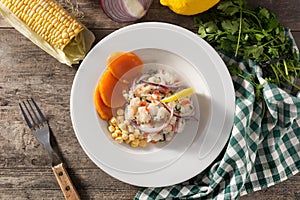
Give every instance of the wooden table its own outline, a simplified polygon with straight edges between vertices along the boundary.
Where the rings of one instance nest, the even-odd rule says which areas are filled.
[[[64,199],[50,167],[50,161],[45,150],[33,136],[25,124],[18,106],[19,99],[24,99],[32,96],[42,106],[52,128],[55,140],[67,166],[70,175],[82,199],[132,199],[139,188],[121,182],[109,176],[95,165],[86,155],[76,139],[71,123],[70,112],[70,93],[73,79],[77,70],[78,66],[71,67],[61,64],[36,46],[9,25],[0,16],[0,199]],[[113,31],[129,24],[121,24],[112,21],[105,16],[99,6],[99,0],[78,0],[80,8],[86,15],[82,21],[96,36],[96,43]],[[296,40],[300,45],[300,5],[298,0],[251,0],[252,5],[261,5],[276,13],[281,22],[286,26],[291,28]],[[253,193],[239,199],[300,199],[300,175],[296,175],[288,180],[264,190]],[[158,0],[155,0],[146,16],[140,21],[162,21],[177,24],[194,31],[192,17],[180,16],[175,14],[165,7],[161,6]]]

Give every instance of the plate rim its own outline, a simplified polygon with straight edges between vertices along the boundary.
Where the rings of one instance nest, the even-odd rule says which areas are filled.
[[[126,175],[120,178],[120,172],[116,172],[106,166],[103,166],[101,162],[100,162],[92,155],[88,151],[88,150],[81,140],[77,132],[73,114],[74,114],[72,107],[74,107],[73,102],[74,104],[72,97],[75,89],[74,85],[80,73],[81,67],[86,62],[83,60],[75,76],[72,87],[71,91],[70,102],[70,106],[72,123],[75,134],[81,146],[90,159],[99,167],[104,171],[110,175],[122,181],[133,185],[149,187],[147,186],[165,186],[175,184],[181,182],[190,178],[196,174],[191,174],[186,178],[178,178],[178,180],[170,183],[168,181],[162,184],[157,184],[137,183],[129,179]],[[169,29],[176,32],[183,32],[190,37],[194,37],[196,40],[196,34],[182,27],[173,24],[162,22],[142,22],[136,24],[130,25],[119,29],[113,32],[104,38],[96,44],[94,48],[99,48],[103,42],[105,42],[115,35],[124,33],[131,30],[145,28],[158,28]],[[233,98],[235,101],[235,95],[232,81],[227,68],[226,69],[227,73],[221,77],[226,77],[226,80],[221,80],[227,82],[231,82],[228,94],[226,98]],[[207,45],[210,52],[214,52],[214,56],[219,58],[218,62],[221,62],[226,67],[226,66],[223,61],[220,57],[210,45],[202,39],[198,38],[203,44]],[[222,147],[212,160],[214,160],[224,147],[230,135],[230,131],[225,137],[225,142],[221,142]],[[227,123],[233,125],[233,116],[227,119]],[[229,112],[233,112],[231,107]],[[230,80],[231,81],[227,80],[229,75]],[[198,171],[199,174],[203,169]],[[226,129],[229,129],[227,124]],[[232,107],[232,102],[229,102],[231,105]],[[210,164],[212,163],[208,163],[207,166]],[[223,125],[222,129],[225,127]],[[88,53],[87,59],[89,55]]]

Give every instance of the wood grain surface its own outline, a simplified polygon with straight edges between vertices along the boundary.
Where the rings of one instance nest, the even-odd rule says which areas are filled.
[[[19,100],[32,96],[38,102],[49,121],[53,134],[52,141],[57,144],[57,148],[63,158],[70,176],[82,199],[132,199],[139,188],[123,183],[108,175],[96,166],[86,155],[77,140],[72,127],[70,115],[70,95],[73,79],[79,66],[69,67],[60,63],[36,46],[14,29],[0,16],[0,151],[0,199],[65,199],[52,172],[47,153],[42,146],[34,137],[26,126],[20,112],[18,105]],[[86,14],[81,21],[96,35],[96,43],[113,31],[125,26],[130,23],[116,23],[107,18],[100,8],[99,0],[78,0],[80,9]],[[299,0],[250,0],[251,5],[263,6],[274,12],[278,17],[282,24],[291,29],[296,41],[300,46],[300,7]],[[263,199],[291,200],[300,199],[300,175],[298,174],[281,183],[266,189],[241,197],[242,200]],[[176,15],[167,8],[160,5],[158,0],[154,1],[146,16],[139,21],[159,21],[173,23],[194,31],[193,17]]]

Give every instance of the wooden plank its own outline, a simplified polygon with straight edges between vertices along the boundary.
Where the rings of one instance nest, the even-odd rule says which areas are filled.
[[[32,169],[22,168],[16,168],[14,169],[5,169],[0,171],[0,199],[10,199],[17,198],[24,199],[28,198],[33,199],[37,199],[41,198],[41,191],[42,193],[42,197],[46,199],[64,199],[55,178],[50,168],[36,168]],[[90,169],[86,168],[82,169],[77,168],[73,169],[68,169],[71,178],[80,195],[84,199],[132,199],[139,188],[121,182],[109,176],[99,169]],[[261,199],[262,195],[266,199],[283,199],[292,200],[300,198],[299,191],[299,187],[295,187],[300,181],[300,176],[293,176],[285,182],[240,198],[242,200],[250,200],[256,198]]]
[[[46,152],[33,136],[25,124],[18,107],[19,99],[24,99],[31,96],[36,99],[48,119],[53,132],[54,137],[59,145],[60,150],[62,155],[71,167],[76,165],[87,166],[94,166],[82,150],[76,138],[72,127],[70,115],[70,95],[73,79],[76,73],[76,67],[71,68],[60,63],[40,49],[16,31],[10,29],[0,30],[0,41],[1,45],[0,52],[0,121],[1,132],[0,137],[1,141],[0,146],[0,165],[3,167],[20,167],[25,166],[29,167],[44,166],[50,162]],[[98,39],[109,33],[105,31],[98,31]]]
[[[38,101],[43,105],[43,111],[47,114],[57,142],[59,144],[60,150],[68,165],[71,178],[78,189],[81,196],[85,199],[132,199],[138,188],[120,182],[106,174],[95,166],[92,162],[85,154],[78,143],[72,129],[69,114],[69,95],[73,78],[76,72],[76,69],[61,65],[54,61],[46,61],[52,58],[42,52],[29,41],[19,38],[18,33],[13,30],[6,30],[4,34],[1,32],[0,42],[4,42],[9,35],[18,39],[19,46],[10,49],[7,45],[7,54],[11,54],[15,51],[19,52],[20,57],[16,56],[12,57],[8,56],[9,60],[1,59],[0,64],[1,74],[0,82],[1,88],[0,127],[5,129],[0,136],[1,141],[0,146],[0,199],[38,199],[42,197],[46,199],[64,199],[49,166],[50,162],[44,149],[35,139],[25,125],[18,109],[17,104],[19,100],[14,97],[17,95],[23,98],[32,93],[38,97]],[[241,198],[246,200],[256,198],[263,196],[267,199],[297,199],[299,196],[299,189],[300,175],[291,178],[283,183]],[[38,65],[39,59],[31,61],[30,57],[34,57],[37,53],[49,64]],[[24,58],[27,62],[21,62]],[[37,83],[44,85],[34,85]],[[300,34],[297,34],[298,39]],[[29,51],[26,49],[33,49]],[[29,68],[30,73],[27,72]]]
[[[138,188],[121,182],[108,175],[96,166],[83,151],[76,138],[72,128],[70,116],[69,100],[72,83],[78,66],[71,68],[60,63],[40,49],[11,27],[0,16],[0,142],[0,199],[64,199],[50,167],[50,160],[45,150],[35,139],[25,124],[18,107],[19,99],[23,99],[32,95],[42,107],[49,121],[53,131],[54,139],[62,156],[67,164],[70,176],[83,199],[132,199]],[[81,9],[87,14],[83,21],[95,34],[97,42],[113,31],[128,24],[120,24],[112,21],[104,15],[99,6],[99,0],[79,0]],[[297,43],[300,44],[300,16],[296,14],[300,7],[298,0],[250,0],[253,5],[261,5],[268,8],[277,14],[282,23],[291,28]],[[241,198],[242,200],[259,199],[300,199],[300,173],[284,182]],[[154,1],[148,13],[141,21],[161,21],[174,23],[194,31],[193,24],[193,17],[180,16],[161,6],[158,1]]]
[[[49,200],[65,200],[60,190],[41,189],[27,188],[22,188],[17,190],[15,189],[9,189],[3,190],[5,189],[0,188],[0,198],[3,199],[7,200],[11,199],[22,200],[27,200],[31,199],[34,200],[38,199]],[[80,192],[80,196],[82,200],[129,200],[133,199],[135,193],[127,190],[121,191],[119,189],[111,190],[107,190],[105,191],[101,189],[97,188],[93,189],[88,189],[81,191]]]
[[[250,4],[254,6],[262,6],[267,8],[276,14],[280,20],[282,24],[296,31],[300,31],[300,15],[297,14],[300,9],[300,5],[298,0],[288,0],[290,1],[282,0],[249,0]],[[78,0],[79,4],[79,9],[85,13],[85,17],[81,20],[88,28],[93,29],[117,29],[125,26],[132,23],[118,23],[111,20],[104,14],[100,7],[98,0]],[[159,1],[154,1],[145,17],[136,22],[147,21],[161,21],[173,23],[178,24],[189,29],[193,27],[193,17],[182,16],[174,13],[168,8],[160,5]],[[2,15],[0,18],[0,27],[12,27],[4,21]]]
[[[63,199],[63,195],[52,171],[50,167],[46,169],[37,168],[31,169],[23,168],[0,170],[0,199],[11,199],[15,198],[20,199],[39,199],[42,197],[46,199]],[[77,169],[73,170],[69,168],[68,171],[70,176],[82,199],[132,199],[138,189],[138,188],[121,182],[104,173],[99,169]]]

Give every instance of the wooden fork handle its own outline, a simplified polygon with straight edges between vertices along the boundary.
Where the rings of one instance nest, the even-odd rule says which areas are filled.
[[[63,193],[66,200],[80,200],[80,197],[69,176],[66,169],[63,164],[64,163],[61,163],[57,165],[52,167],[52,169],[58,182],[61,189]]]

